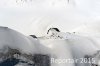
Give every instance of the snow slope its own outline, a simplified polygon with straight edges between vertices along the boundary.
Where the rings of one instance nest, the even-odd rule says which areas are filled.
[[[90,64],[86,62],[82,61],[83,58],[84,60],[86,55],[90,56],[94,56],[95,58],[95,54],[99,51],[100,51],[100,46],[98,42],[99,42],[100,38],[99,36],[98,38],[95,36],[91,36],[93,37],[89,36],[77,35],[74,33],[69,33],[57,32],[53,31],[53,33],[56,33],[52,35],[50,32],[50,35],[40,38],[40,41],[43,45],[49,47],[47,48],[51,48],[52,53],[50,54],[54,54],[57,56],[53,58],[58,59],[63,59],[67,58],[68,60],[68,58],[73,59],[78,59],[78,60],[77,62],[73,62],[76,63],[73,65],[78,66],[90,66],[91,64],[90,62]],[[94,64],[96,60],[94,60],[92,61]],[[100,62],[96,62],[98,66],[98,64]],[[60,66],[64,65],[64,63],[60,63],[63,64]],[[61,65],[59,64],[59,62],[57,66]],[[98,56],[97,59],[98,59],[100,60]],[[100,56],[99,54],[96,55],[99,55]],[[65,65],[66,66],[66,62]]]
[[[65,58],[72,58],[71,54],[72,56],[73,54],[73,58],[79,58],[83,57],[88,54],[91,55],[95,54],[100,47],[99,48],[100,40],[99,42],[100,36],[99,38],[100,32],[99,22],[100,20],[100,1],[98,0],[0,0],[0,25],[2,26],[6,26],[14,29],[22,33],[25,34],[23,35],[17,32],[7,28],[1,27],[0,28],[0,36],[1,41],[0,44],[0,48],[1,48],[6,45],[8,45],[13,48],[19,48],[22,52],[26,53],[30,54],[29,53],[33,54],[37,52],[45,54],[49,54],[54,55],[54,59],[55,58],[57,57],[58,59]],[[56,37],[48,37],[47,34],[47,30],[51,28],[57,28],[61,30],[61,33],[57,33],[62,37],[61,38]],[[26,35],[31,35],[29,34],[33,34],[39,37],[44,36],[43,39],[39,38],[39,40],[36,40],[31,37],[27,36],[29,37],[23,36]],[[84,64],[78,63],[77,66],[84,66]],[[65,66],[67,64],[54,64],[56,65],[63,66],[61,65]],[[74,34],[67,33],[65,32],[70,32]],[[74,65],[72,64],[68,64],[72,66]],[[62,54],[60,53],[59,52],[59,51],[63,53]],[[60,39],[62,38],[63,36],[63,39]],[[66,55],[68,56],[63,56]],[[63,33],[64,32],[66,33]],[[51,39],[48,39],[49,38]],[[54,40],[55,39],[57,40]],[[66,52],[68,53],[65,53]]]
[[[23,54],[31,55],[32,53],[32,55],[36,54],[40,54],[49,55],[52,60],[52,58],[57,59],[78,59],[83,58],[87,55],[96,57],[95,56],[95,52],[96,54],[100,49],[99,40],[100,38],[95,36],[91,36],[91,37],[88,36],[78,35],[74,33],[67,33],[61,32],[57,32],[53,30],[54,31],[51,30],[49,34],[49,35],[44,36],[42,37],[38,37],[37,39],[30,36],[27,37],[22,34],[18,32],[8,28],[9,27],[0,27],[0,52],[2,53],[6,53],[8,49],[5,47],[9,47],[13,49],[17,49]],[[87,63],[80,63],[81,61],[76,62],[78,63],[69,63],[71,62],[63,63],[55,62],[51,63],[51,66],[67,66],[65,65],[72,66],[89,66],[85,64]],[[96,62],[97,64],[99,63],[97,62]],[[52,34],[53,31],[53,35]]]
[[[19,51],[23,52],[21,53],[32,54],[36,54],[34,53],[39,52],[39,50],[34,50],[37,49],[35,45],[39,44],[38,43],[38,41],[32,38],[30,38],[30,39],[23,35],[18,32],[15,31],[6,27],[0,27],[0,49],[2,49],[0,51],[3,52],[5,51],[2,50],[4,47],[8,47],[7,46],[14,49],[19,49]],[[31,39],[33,40],[30,40]]]
[[[65,63],[55,62],[54,63],[52,59],[73,59],[73,57],[70,49],[67,42],[65,40],[53,39],[40,39],[40,42],[45,46],[49,48],[50,48],[51,54],[50,52],[51,58],[51,66],[66,66],[66,65],[70,66],[74,66],[76,64],[67,62],[66,63],[64,62]]]

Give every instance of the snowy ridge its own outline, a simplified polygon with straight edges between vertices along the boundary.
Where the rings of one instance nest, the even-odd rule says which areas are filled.
[[[59,59],[70,59],[77,58],[75,59],[86,58],[95,58],[96,63],[91,64],[93,63],[87,65],[86,63],[79,63],[81,62],[75,63],[51,63],[51,66],[67,66],[65,65],[72,66],[87,66],[92,64],[93,66],[93,64],[96,65],[94,64],[100,65],[98,64],[100,59],[99,60],[100,55],[98,51],[100,51],[99,44],[96,40],[98,39],[98,40],[100,39],[95,37],[97,36],[94,36],[94,39],[88,36],[82,36],[75,33],[71,33],[67,32],[67,33],[57,31],[53,28],[48,31],[48,34],[43,37],[39,36],[41,37],[35,37],[35,38],[31,36],[26,36],[20,33],[9,28],[4,27],[0,27],[0,60],[2,64],[4,60],[5,61],[9,61],[10,57],[13,61],[15,59],[19,61],[21,63],[18,63],[18,61],[16,66],[20,65],[24,65],[28,66],[29,64],[29,66],[34,65],[34,61],[33,59],[34,57],[38,57],[42,58],[43,57],[47,57],[44,59],[48,58],[47,60],[49,59],[48,63],[49,61],[50,63],[50,58]],[[35,56],[34,56],[35,54],[39,54]],[[42,60],[46,61],[43,59],[42,59]],[[94,40],[96,41],[93,41]],[[25,63],[22,63],[23,62]],[[45,64],[46,66],[46,63]]]

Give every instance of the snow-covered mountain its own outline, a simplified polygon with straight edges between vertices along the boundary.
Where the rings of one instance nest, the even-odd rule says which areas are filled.
[[[47,62],[51,60],[48,60],[49,59],[50,51],[48,49],[50,48],[47,48],[40,43],[39,40],[30,36],[26,36],[18,32],[7,27],[2,27],[1,25],[0,30],[0,66],[15,66],[13,65],[17,66],[21,66],[19,65],[24,66],[34,66],[34,64],[38,66],[46,66],[51,62]],[[47,57],[47,60],[46,59]]]
[[[7,26],[5,27],[0,27],[0,49],[1,55],[0,55],[2,58],[3,55],[3,60],[1,58],[0,61],[7,60],[7,61],[11,61],[9,60],[9,56],[14,56],[14,59],[11,60],[16,60],[16,56],[15,52],[13,55],[12,50],[14,50],[18,52],[17,59],[22,61],[22,62],[21,62],[14,66],[33,66],[31,65],[31,61],[29,58],[28,61],[26,61],[24,59],[27,59],[27,56],[31,58],[35,57],[34,56],[34,54],[41,54],[37,57],[41,57],[39,58],[40,60],[42,55],[42,60],[44,60],[43,57],[58,59],[69,59],[67,58],[74,59],[72,58],[77,59],[83,58],[90,59],[90,61],[95,61],[97,62],[89,63],[79,63],[81,62],[79,59],[78,63],[52,63],[51,66],[67,66],[65,65],[72,66],[96,66],[100,64],[99,61],[100,40],[100,36],[99,38],[100,32],[99,22],[100,20],[100,1],[98,0],[0,0],[0,26]],[[60,30],[58,31],[54,29],[49,29],[52,28],[57,28]],[[9,49],[11,52],[11,54],[9,55]],[[38,62],[42,62],[40,61],[36,62],[39,66]],[[97,60],[95,60],[91,58],[95,58]],[[6,28],[9,27],[13,29]],[[21,63],[23,62],[23,59],[25,63]],[[32,63],[34,66],[33,60]],[[18,54],[22,53],[21,54],[21,55]],[[32,36],[33,34],[33,38]]]
[[[99,40],[100,38],[94,39],[92,39],[97,37],[95,36],[92,38],[88,36],[84,36],[75,34],[76,33],[72,33],[66,32],[68,33],[61,32],[56,28],[50,28],[47,33],[49,33],[48,34],[44,36],[36,37],[28,36],[28,37],[18,32],[8,28],[9,27],[0,27],[0,62],[1,66],[5,66],[5,64],[10,63],[12,64],[12,66],[15,64],[15,66],[21,65],[22,66],[34,66],[34,64],[38,66],[41,66],[43,63],[43,66],[49,65],[52,66],[67,66],[65,65],[72,66],[86,66],[95,65],[99,65],[100,58],[99,60],[100,54],[100,50],[99,43],[97,43],[97,39]],[[82,61],[82,59],[84,60],[86,61]],[[77,63],[76,61],[77,58]],[[69,58],[69,62],[68,60]],[[86,60],[87,59],[89,60]],[[42,62],[43,61],[45,62]]]

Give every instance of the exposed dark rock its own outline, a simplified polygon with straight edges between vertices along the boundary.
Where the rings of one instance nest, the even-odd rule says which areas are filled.
[[[34,35],[29,35],[32,36],[34,38],[38,38]]]
[[[14,58],[10,58],[12,59],[8,59],[4,61],[1,63],[0,62],[0,66],[13,66],[17,64],[18,62],[19,64],[19,60]]]
[[[59,32],[61,31],[57,28],[51,28],[47,31],[47,35],[51,29],[53,29],[57,31],[58,32]]]
[[[34,60],[36,66],[50,66],[50,57],[47,55],[38,54],[34,55],[33,61]]]
[[[4,59],[3,62],[0,63],[0,66],[13,66],[17,64],[17,63],[21,61],[18,60],[22,60],[22,63],[26,63],[32,66],[34,66],[35,63],[35,66],[50,66],[50,57],[47,55],[37,54],[33,55],[29,54],[31,55],[26,54],[22,54],[19,50],[15,49],[8,48],[8,52],[4,54],[5,53],[0,53],[0,58]],[[19,58],[15,58],[14,56],[15,54],[21,57],[23,57],[30,61],[35,62],[31,64],[32,63],[27,63],[29,62]]]

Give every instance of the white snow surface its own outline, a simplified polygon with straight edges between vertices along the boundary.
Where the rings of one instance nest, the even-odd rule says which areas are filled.
[[[29,36],[28,37],[18,32],[13,30],[6,27],[0,27],[0,52],[4,52],[4,49],[2,49],[6,46],[7,46],[14,49],[18,49],[18,50],[22,52],[20,53],[25,53],[29,55],[30,54],[44,54],[48,55],[52,58],[57,59],[75,59],[75,58],[77,59],[84,58],[85,55],[94,55],[99,49],[100,51],[99,42],[99,37],[95,38],[97,37],[90,37],[74,34],[76,33],[69,33],[57,32],[53,31],[53,33],[55,33],[52,37],[51,33],[50,35],[43,36],[45,37],[40,37],[36,39],[37,38],[31,38],[33,37]],[[51,66],[67,66],[65,65],[71,66],[75,66],[75,63],[51,63]],[[76,63],[77,66],[88,66],[84,63],[79,63],[82,61],[78,61],[80,62]],[[17,65],[27,65],[25,64],[20,64],[20,63]],[[7,50],[6,48],[5,50]]]
[[[98,42],[94,40],[98,39],[99,41],[99,38],[93,39],[91,36],[91,38],[89,37],[77,35],[74,33],[70,33],[56,32],[54,31],[53,33],[55,32],[55,33],[53,37],[51,34],[47,36],[36,38],[38,39],[34,38],[30,37],[32,36],[28,36],[28,37],[14,30],[10,29],[6,27],[0,27],[0,52],[5,52],[3,51],[8,49],[2,49],[6,46],[11,47],[9,48],[17,49],[22,53],[29,54],[27,55],[32,54],[44,54],[48,55],[52,58],[57,59],[69,59],[78,58],[76,59],[84,58],[85,55],[91,55],[95,54],[99,49],[100,51],[99,44],[100,43],[96,43]],[[51,66],[67,66],[65,65],[71,66],[75,66],[75,63],[51,63]],[[83,64],[81,63],[77,63],[77,66],[86,66],[84,62]],[[20,64],[20,63],[17,65],[26,65],[24,64]]]
[[[18,49],[21,53],[28,54],[28,55],[31,54],[43,54],[48,55],[52,58],[57,59],[75,59],[75,58],[77,59],[84,58],[86,54],[87,55],[93,55],[99,50],[100,50],[99,40],[100,38],[95,36],[91,37],[82,35],[78,35],[74,33],[68,33],[70,32],[65,33],[63,32],[59,32],[53,31],[54,35],[47,35],[42,37],[38,37],[37,39],[30,36],[28,36],[28,37],[16,31],[6,27],[0,27],[0,52],[4,52],[4,50],[8,50],[3,47],[7,46],[14,49]],[[79,62],[75,64],[76,63],[58,63],[60,62],[56,63],[57,62],[51,63],[51,66],[67,66],[65,65],[72,66],[87,66],[86,63],[79,63],[82,61],[79,61]],[[27,64],[20,63],[15,66],[25,65],[27,66]],[[24,58],[23,59],[24,61]]]
[[[100,29],[99,25],[100,17],[100,1],[98,0],[69,0],[69,3],[68,0],[0,0],[0,26],[7,26],[8,28],[1,27],[0,28],[0,52],[2,52],[3,47],[8,46],[12,47],[10,48],[15,48],[20,50],[23,53],[32,54],[39,53],[46,54],[50,54],[51,56],[51,57],[59,59],[68,58],[83,58],[85,54],[86,55],[92,55],[98,51],[99,50],[100,50]],[[61,30],[61,32],[54,36],[54,37],[46,35],[47,31],[50,28],[57,28]],[[31,35],[29,34],[33,34],[41,38],[35,39],[34,39],[31,37],[26,35]],[[55,63],[57,64],[52,64],[52,66],[66,66],[66,64],[61,64]],[[75,65],[80,66],[86,66],[85,64],[78,63]],[[73,66],[76,64],[69,64],[68,62],[68,66]],[[60,34],[61,38],[57,37],[58,34],[59,36]],[[16,30],[20,32],[13,31]],[[12,28],[13,29],[10,29],[9,28]],[[43,36],[45,37],[40,37]],[[21,65],[20,63],[19,66]],[[67,32],[69,33],[66,33]],[[23,34],[20,34],[21,33]]]
[[[34,49],[37,47],[33,46],[35,42],[36,45],[37,43],[36,44],[36,40],[33,39],[34,43],[26,37],[23,35],[15,31],[5,27],[0,27],[0,49],[2,49],[4,48],[2,47],[9,46],[14,49],[15,47],[15,49],[19,49],[20,47],[20,51],[27,52],[27,53],[38,52],[38,51]],[[33,43],[33,44],[32,45],[32,43]],[[34,48],[33,49],[33,47],[34,47]],[[3,50],[1,50],[1,51],[2,51]]]

